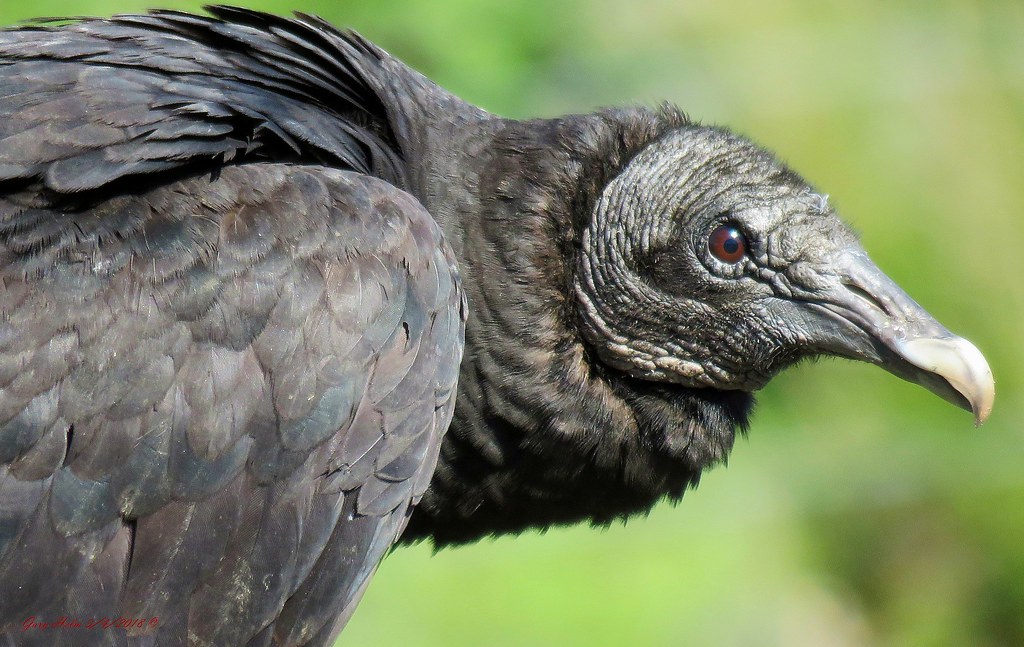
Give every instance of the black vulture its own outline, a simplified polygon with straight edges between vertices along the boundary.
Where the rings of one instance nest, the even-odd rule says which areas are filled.
[[[396,541],[432,540],[438,546],[578,521],[600,524],[641,512],[696,485],[702,470],[722,461],[747,423],[755,392],[782,369],[805,358],[830,354],[874,363],[986,418],[995,395],[991,374],[979,350],[942,327],[876,267],[821,194],[765,150],[723,128],[703,126],[673,107],[617,109],[534,121],[505,120],[459,100],[359,36],[305,14],[290,18],[216,6],[205,16],[174,12],[32,24],[0,31],[0,637],[4,644],[215,645],[327,645],[343,627],[380,560]],[[97,618],[114,624],[108,632],[61,630]]]

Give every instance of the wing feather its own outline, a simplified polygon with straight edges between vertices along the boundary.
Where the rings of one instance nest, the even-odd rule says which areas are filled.
[[[0,321],[0,587],[0,634],[17,632],[25,618],[74,614],[158,618],[158,623],[111,635],[108,644],[324,644],[350,614],[376,565],[397,537],[429,479],[454,403],[452,394],[461,353],[464,311],[453,258],[434,221],[412,197],[380,179],[322,167],[256,164],[226,167],[217,179],[189,178],[78,210],[22,209],[0,197],[0,214],[11,214],[0,227],[0,285],[4,291]]]
[[[228,160],[317,162],[381,177],[400,187],[404,182],[400,153],[389,143],[386,109],[363,75],[375,60],[367,48],[356,46],[357,37],[310,18],[286,19],[252,12],[213,8],[214,16],[195,16],[174,12],[84,20],[58,26],[35,24],[0,31],[0,72],[5,80],[0,105],[0,180],[35,180],[56,194],[90,193],[128,176],[147,176],[174,168],[205,166],[212,170]]]

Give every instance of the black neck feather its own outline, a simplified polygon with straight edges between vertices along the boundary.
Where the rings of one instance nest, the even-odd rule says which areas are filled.
[[[676,499],[697,483],[703,468],[725,459],[738,429],[744,429],[753,400],[748,393],[688,388],[638,380],[600,364],[580,335],[571,287],[579,236],[604,185],[643,147],[667,131],[686,124],[679,112],[635,109],[548,121],[492,123],[487,137],[468,138],[460,151],[439,153],[436,174],[450,185],[423,187],[423,195],[459,254],[471,311],[456,411],[431,485],[402,538],[406,542],[431,537],[437,545],[470,541],[486,536],[583,521],[601,524],[647,510],[662,497]],[[477,170],[456,178],[443,172],[448,164]]]

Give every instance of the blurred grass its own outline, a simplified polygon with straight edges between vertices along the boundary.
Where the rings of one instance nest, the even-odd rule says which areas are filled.
[[[715,469],[678,508],[659,507],[648,517],[602,531],[579,527],[486,542],[433,555],[427,546],[399,550],[386,560],[340,644],[361,646],[786,645],[1024,645],[1024,435],[1021,420],[1024,235],[1024,4],[1018,1],[852,2],[798,0],[721,2],[668,0],[523,3],[298,0],[240,3],[280,12],[299,8],[355,28],[459,95],[497,113],[518,117],[585,111],[601,105],[672,100],[701,121],[727,124],[774,149],[826,193],[859,231],[876,261],[946,325],[976,342],[993,365],[999,392],[993,417],[982,430],[972,430],[969,415],[872,367],[832,361],[795,368],[764,389],[750,438],[739,441],[728,469]],[[39,15],[102,14],[141,10],[151,3],[132,1],[6,0],[0,8],[0,24]],[[178,1],[160,6],[194,10],[200,3]]]

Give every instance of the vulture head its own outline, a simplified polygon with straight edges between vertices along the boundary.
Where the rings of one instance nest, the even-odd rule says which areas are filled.
[[[766,150],[726,129],[699,125],[671,108],[659,111],[632,109],[530,122],[484,120],[486,134],[467,137],[455,168],[475,170],[452,181],[473,188],[472,197],[449,212],[452,191],[433,190],[448,200],[432,207],[450,238],[458,241],[470,309],[457,406],[431,486],[402,540],[430,537],[439,545],[473,540],[481,536],[581,521],[603,524],[646,511],[661,498],[676,500],[699,482],[701,471],[726,459],[737,434],[746,431],[755,393],[783,369],[801,360],[829,355],[873,363],[972,412],[979,425],[991,411],[995,388],[989,366],[975,346],[944,328],[875,265],[823,195]]]
[[[989,415],[995,393],[986,360],[973,344],[950,333],[871,262],[855,236],[831,209],[827,198],[761,148],[729,132],[717,128],[693,127],[674,131],[641,150],[603,190],[582,238],[582,251],[574,284],[583,334],[602,362],[639,379],[713,389],[755,391],[782,369],[803,358],[829,354],[874,363],[974,413],[978,425]]]

